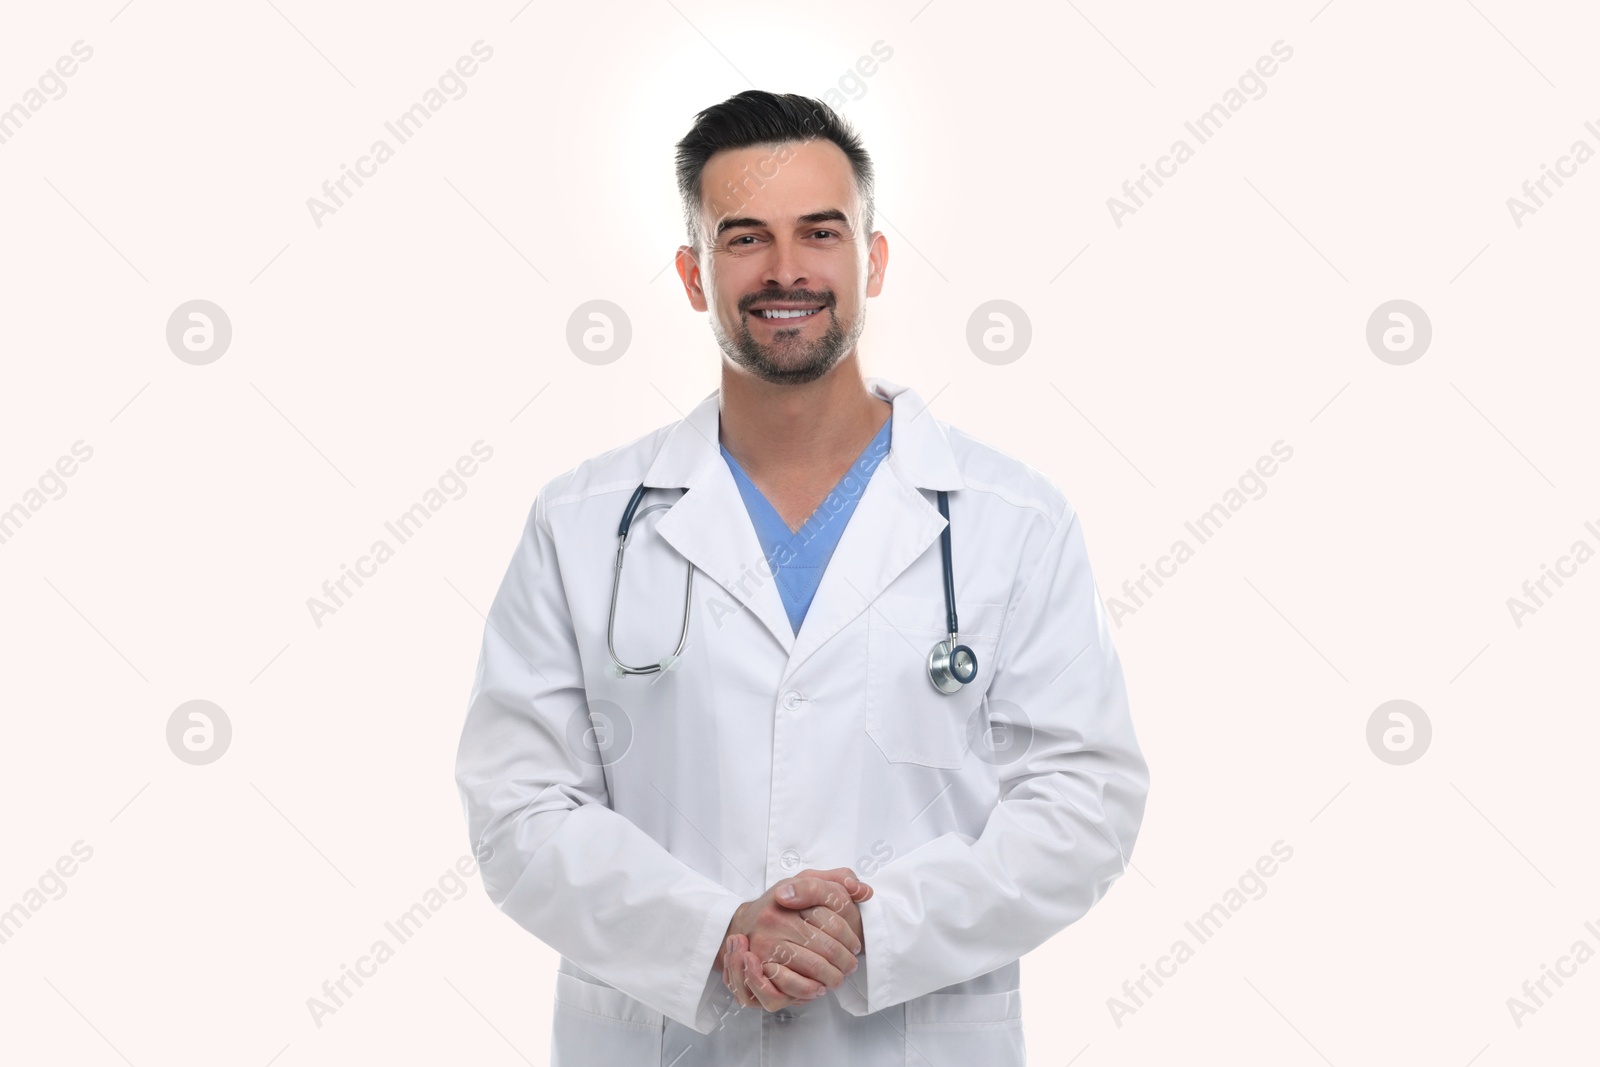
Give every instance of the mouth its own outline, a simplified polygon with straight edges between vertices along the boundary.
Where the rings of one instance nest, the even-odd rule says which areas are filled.
[[[820,306],[794,308],[753,308],[750,313],[757,317],[766,321],[782,323],[798,323],[813,317],[824,309]]]

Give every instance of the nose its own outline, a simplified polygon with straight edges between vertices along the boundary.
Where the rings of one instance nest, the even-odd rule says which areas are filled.
[[[805,287],[809,279],[805,274],[798,247],[791,241],[780,238],[773,242],[773,252],[764,281],[767,287],[786,291]]]

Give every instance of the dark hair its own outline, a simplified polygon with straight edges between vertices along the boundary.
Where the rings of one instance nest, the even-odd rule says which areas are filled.
[[[851,162],[863,208],[863,228],[870,233],[872,224],[874,180],[872,162],[857,133],[825,102],[796,94],[775,94],[760,90],[747,90],[699,112],[691,129],[676,145],[677,180],[684,209],[686,229],[691,245],[699,249],[699,215],[702,203],[702,173],[709,158],[720,150],[827,139],[837,145]]]

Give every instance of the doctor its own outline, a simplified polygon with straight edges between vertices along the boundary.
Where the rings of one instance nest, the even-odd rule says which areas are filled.
[[[914,390],[862,372],[857,350],[867,299],[883,291],[889,242],[872,228],[872,165],[857,136],[822,102],[749,90],[700,113],[676,157],[690,238],[676,262],[690,305],[708,314],[721,354],[721,383],[684,418],[557,475],[538,491],[487,622],[455,770],[473,847],[494,904],[561,955],[555,990],[552,1059],[563,1067],[903,1065],[1008,1067],[1025,1063],[1018,959],[1084,915],[1124,870],[1141,821],[1149,782],[1077,513],[1039,471],[938,420]]]

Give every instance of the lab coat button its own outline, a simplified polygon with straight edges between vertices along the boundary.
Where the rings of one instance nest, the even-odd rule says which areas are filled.
[[[791,711],[796,710],[803,698],[799,692],[791,690],[784,694],[782,700],[782,704],[785,709]]]
[[[801,866],[802,862],[801,858],[797,851],[789,849],[783,852],[780,857],[780,864],[787,870],[793,871],[797,869]]]

